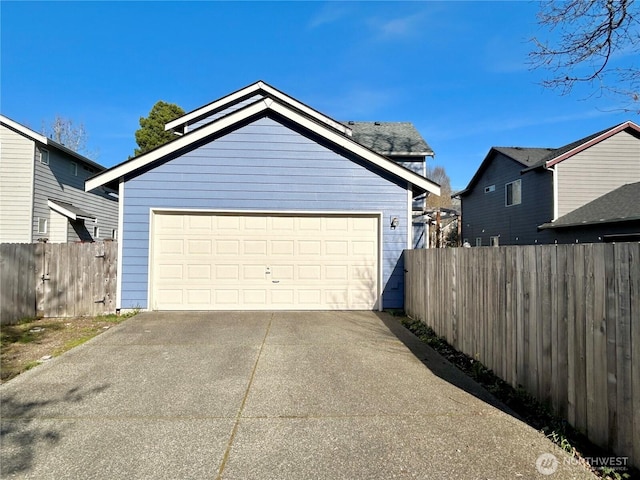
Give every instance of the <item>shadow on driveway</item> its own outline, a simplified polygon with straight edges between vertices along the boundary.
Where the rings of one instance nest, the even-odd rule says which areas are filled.
[[[49,410],[53,407],[67,408],[71,409],[91,395],[102,392],[107,389],[109,385],[102,385],[89,388],[76,386],[61,394],[34,401],[28,401],[18,398],[16,394],[11,394],[3,396],[0,409],[2,421],[0,428],[0,444],[3,451],[2,469],[2,476],[14,475],[31,469],[36,450],[43,444],[54,445],[61,440],[63,432],[58,428],[52,428],[37,421],[46,418],[45,410]],[[59,421],[50,425],[60,426]]]
[[[385,313],[376,313],[381,321],[432,373],[449,383],[461,389],[488,404],[519,420],[523,419],[511,409],[498,400],[480,385],[430,347],[423,342],[403,326],[397,318]]]

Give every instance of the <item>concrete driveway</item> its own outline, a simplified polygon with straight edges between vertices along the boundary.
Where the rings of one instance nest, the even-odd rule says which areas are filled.
[[[3,478],[72,479],[377,479],[408,478],[432,479],[593,478],[581,466],[575,465],[545,437],[500,409],[488,394],[399,326],[393,317],[372,312],[221,312],[213,313],[141,313],[89,342],[0,386],[2,402],[2,444],[1,465]]]

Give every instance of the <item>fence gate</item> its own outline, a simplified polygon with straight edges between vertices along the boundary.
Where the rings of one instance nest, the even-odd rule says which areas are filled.
[[[92,243],[76,243],[0,244],[0,281],[2,297],[0,313],[0,324],[9,324],[26,317],[68,317],[114,313],[116,308],[117,243],[109,241]]]

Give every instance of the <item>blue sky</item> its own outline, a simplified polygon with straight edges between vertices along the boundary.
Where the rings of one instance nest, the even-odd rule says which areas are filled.
[[[136,146],[134,135],[140,116],[146,116],[157,100],[172,102],[189,111],[260,79],[337,120],[390,121],[412,121],[436,153],[434,164],[445,166],[455,190],[465,187],[492,145],[558,147],[625,120],[639,121],[637,114],[621,112],[614,100],[590,95],[586,88],[565,98],[538,85],[544,72],[530,70],[527,58],[531,36],[543,34],[536,23],[537,2],[14,2],[0,2],[1,58],[0,113],[37,131],[58,115],[83,123],[89,135],[89,149],[97,152],[96,161],[109,167],[127,159]]]

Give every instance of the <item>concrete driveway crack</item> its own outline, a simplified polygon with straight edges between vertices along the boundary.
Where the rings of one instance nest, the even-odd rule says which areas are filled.
[[[221,463],[216,480],[221,480],[228,460],[239,425],[246,403],[250,391],[253,383],[258,364],[262,354],[272,323],[275,313],[272,313],[264,336],[262,340],[258,354],[250,376],[249,381],[238,412],[236,418],[227,446]]]

